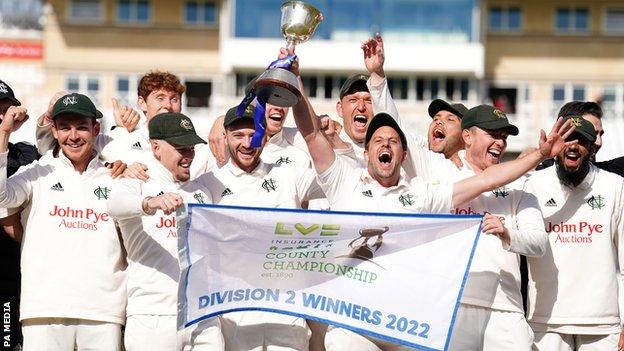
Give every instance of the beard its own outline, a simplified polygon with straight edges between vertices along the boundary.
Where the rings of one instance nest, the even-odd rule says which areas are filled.
[[[556,172],[559,179],[561,183],[570,188],[576,187],[581,183],[588,173],[590,168],[590,157],[585,157],[578,168],[573,170],[568,170],[560,159],[561,158],[557,157],[555,162]]]

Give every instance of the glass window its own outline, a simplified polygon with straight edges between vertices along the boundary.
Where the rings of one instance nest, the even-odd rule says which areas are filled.
[[[520,8],[514,7],[513,8],[509,8],[508,15],[508,29],[513,30],[517,30],[521,29],[522,21],[522,13]]]
[[[185,84],[187,89],[185,95],[186,95],[187,107],[200,108],[204,108],[209,107],[210,99],[212,91],[212,82],[208,81],[207,82],[197,81],[191,82],[187,81]]]
[[[430,85],[431,99],[437,99],[439,95],[439,91],[438,93],[439,87],[439,83],[438,79],[434,78],[430,80]]]
[[[555,27],[558,32],[568,33],[585,32],[589,31],[589,10],[586,8],[559,8],[556,10],[555,21]]]
[[[71,20],[76,21],[90,21],[94,20],[99,21],[103,19],[103,12],[101,0],[71,0],[70,5],[70,11],[69,15]]]
[[[555,85],[553,88],[553,100],[559,102],[561,102],[565,100],[565,86],[561,85]]]
[[[451,78],[447,78],[445,82],[445,87],[446,99],[452,101],[455,99],[455,79]]]
[[[67,79],[66,87],[69,92],[77,92],[80,90],[80,86],[79,77],[74,75],[70,75]]]
[[[186,24],[197,25],[204,25],[215,24],[217,21],[217,11],[216,4],[211,1],[187,1],[185,4],[185,20]]]
[[[332,98],[333,80],[331,76],[325,76],[324,81],[324,95],[325,99],[330,99]]]
[[[460,83],[461,100],[463,101],[467,101],[469,96],[470,83],[468,79],[462,79]]]
[[[499,30],[503,28],[502,15],[502,9],[498,7],[493,7],[495,8],[490,8],[489,13],[488,24],[490,29],[497,30]]]
[[[407,99],[408,91],[408,80],[404,78],[389,78],[388,81],[389,88],[392,95],[395,99],[399,99],[403,100]]]
[[[572,97],[574,101],[584,101],[585,99],[585,88],[584,86],[580,86],[577,85],[573,86],[573,97]]]
[[[494,32],[503,31],[518,31],[522,29],[522,12],[521,8],[517,7],[501,8],[503,7],[493,7],[489,9],[488,22],[488,26],[489,30]]]
[[[472,15],[477,5],[477,0],[450,0],[446,1],[430,0],[395,0],[391,1],[377,0],[307,0],[323,13],[324,20],[317,29],[314,37],[318,39],[363,39],[378,31],[384,33],[384,39],[391,41],[419,40],[429,42],[438,42],[442,40],[454,42],[468,42],[480,39],[473,36]],[[234,32],[236,37],[252,37],[281,38],[280,23],[281,13],[279,9],[284,0],[236,0],[234,12],[235,18]]]
[[[416,99],[419,101],[423,101],[424,99],[425,82],[423,78],[417,78],[416,81]]]
[[[559,8],[561,9],[557,9],[556,16],[556,26],[557,30],[564,31],[568,30],[570,21],[570,13],[569,9],[565,9]]]
[[[188,23],[196,23],[198,20],[198,6],[197,2],[193,1],[187,1],[185,7],[185,21]]]
[[[124,77],[119,76],[117,80],[117,91],[121,93],[128,93],[129,91],[129,80],[127,76],[122,76]]]
[[[302,76],[304,87],[306,94],[311,98],[317,98],[318,80],[316,76],[315,76]]]
[[[624,8],[609,8],[606,10],[605,23],[604,27],[606,32],[611,33],[624,33]]]
[[[616,86],[612,85],[604,86],[602,98],[605,103],[615,103],[616,99]]]
[[[147,0],[117,0],[117,21],[125,23],[145,23],[149,22],[150,16],[150,2]]]

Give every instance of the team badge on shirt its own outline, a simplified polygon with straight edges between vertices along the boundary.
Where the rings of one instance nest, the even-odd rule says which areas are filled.
[[[415,202],[413,194],[409,193],[406,193],[399,196],[399,200],[402,205],[402,206],[406,207],[407,206],[412,206]]]
[[[290,157],[280,157],[276,162],[277,165],[285,164],[289,164],[293,162],[288,158]]]
[[[277,185],[274,179],[270,178],[269,179],[265,179],[262,184],[262,188],[268,192],[275,191],[276,191],[277,187]]]
[[[495,196],[497,198],[501,197],[504,198],[508,196],[509,194],[509,192],[506,187],[503,186],[493,190],[492,192]]]
[[[605,202],[603,197],[600,195],[594,196],[596,195],[592,195],[587,201],[587,203],[591,208],[592,210],[597,209],[601,209],[605,206]]]
[[[193,196],[195,200],[199,203],[204,204],[205,202],[203,194],[199,192],[195,192]]]
[[[110,191],[107,187],[103,187],[99,186],[93,192],[95,196],[96,196],[98,200],[104,199],[108,199],[109,193],[110,195]]]

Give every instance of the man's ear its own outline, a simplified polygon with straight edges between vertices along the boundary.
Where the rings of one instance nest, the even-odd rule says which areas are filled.
[[[403,163],[407,155],[407,152],[406,151],[402,151],[401,161],[401,165]]]
[[[160,146],[157,140],[154,140],[150,139],[150,142],[153,154],[155,158],[159,160],[160,158]]]
[[[464,142],[465,146],[471,145],[472,143],[472,137],[469,129],[463,129],[461,134],[463,142]]]
[[[58,140],[58,130],[56,129],[56,125],[54,121],[53,121],[51,126],[51,130],[54,138]]]
[[[140,109],[145,113],[147,112],[147,103],[145,99],[141,96],[139,96],[138,99],[138,104]]]
[[[94,129],[93,134],[94,138],[98,136],[100,132],[101,128],[101,126],[100,122],[94,121]]]
[[[342,103],[340,99],[336,104],[336,109],[338,116],[343,117],[342,108]]]

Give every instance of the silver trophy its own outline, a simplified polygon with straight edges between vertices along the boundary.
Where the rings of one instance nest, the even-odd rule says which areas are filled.
[[[281,7],[281,31],[286,40],[289,47],[308,41],[312,36],[316,29],[323,19],[322,13],[314,7],[301,1],[287,1]],[[255,84],[255,88],[258,98],[270,104],[283,107],[290,107],[296,104],[300,100],[302,96],[300,91],[297,77],[291,72],[283,68],[271,68],[262,73],[258,78]]]

